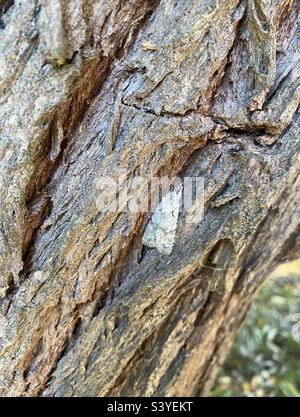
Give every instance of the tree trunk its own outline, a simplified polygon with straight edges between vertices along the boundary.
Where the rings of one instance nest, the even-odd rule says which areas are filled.
[[[0,396],[165,396],[206,395],[210,390],[217,372],[260,284],[277,264],[300,256],[300,138],[299,110],[300,90],[300,3],[296,0],[110,0],[82,1],[48,0],[0,1],[0,159],[1,199],[0,216]],[[164,222],[172,233],[161,238],[169,244],[166,252],[156,232],[157,224],[149,212],[99,210],[97,179],[104,177],[117,179],[121,169],[125,172],[129,190],[137,177],[205,177],[204,218],[197,223],[189,222],[184,211]],[[151,222],[154,245],[145,238],[145,230]],[[144,203],[151,200],[149,190],[143,194]]]

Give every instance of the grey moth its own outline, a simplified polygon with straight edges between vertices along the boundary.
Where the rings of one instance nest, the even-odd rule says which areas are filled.
[[[182,187],[178,191],[170,191],[163,196],[159,204],[148,223],[143,234],[142,243],[149,247],[157,249],[159,253],[170,255],[172,252],[175,241],[177,224],[181,202],[182,192]]]

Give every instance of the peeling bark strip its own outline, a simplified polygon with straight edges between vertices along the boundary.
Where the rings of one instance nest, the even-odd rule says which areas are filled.
[[[234,334],[241,323],[257,289],[267,275],[279,262],[299,256],[300,204],[300,113],[300,2],[291,0],[212,0],[186,1],[164,0],[56,1],[52,2],[29,0],[25,2],[0,2],[0,188],[0,396],[179,395],[203,395],[208,393]],[[188,223],[185,213],[176,211],[176,228],[166,239],[167,247],[146,235],[147,250],[143,244],[145,229],[158,222],[147,213],[104,213],[97,208],[97,179],[102,176],[117,179],[120,169],[127,170],[127,185],[132,188],[136,176],[205,177],[205,216],[199,224]],[[144,196],[146,202],[151,199],[150,192]]]

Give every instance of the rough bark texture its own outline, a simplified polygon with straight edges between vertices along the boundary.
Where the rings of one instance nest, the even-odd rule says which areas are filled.
[[[259,285],[278,263],[299,256],[300,200],[300,113],[300,3],[296,0],[127,0],[66,1],[62,0],[0,1],[0,188],[0,396],[204,395],[208,393],[220,365]],[[203,221],[191,227],[182,212],[179,216],[174,247],[170,255],[160,254],[156,249],[142,248],[142,237],[150,215],[129,213],[103,213],[96,207],[95,179],[100,175],[117,176],[120,168],[127,169],[129,186],[136,175],[205,176],[205,215]]]

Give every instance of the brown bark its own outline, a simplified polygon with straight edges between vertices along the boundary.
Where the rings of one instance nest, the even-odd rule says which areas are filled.
[[[0,188],[0,396],[207,395],[234,335],[242,321],[257,290],[268,274],[277,264],[299,256],[300,146],[299,134],[300,66],[299,2],[291,0],[239,0],[177,1],[173,0],[45,1],[28,0],[24,2],[0,1],[0,137]],[[187,222],[185,212],[179,215],[174,246],[170,255],[141,244],[150,213],[104,213],[97,207],[95,182],[99,176],[117,177],[120,168],[127,170],[129,187],[137,176],[205,177],[205,213],[203,221],[193,225]]]

